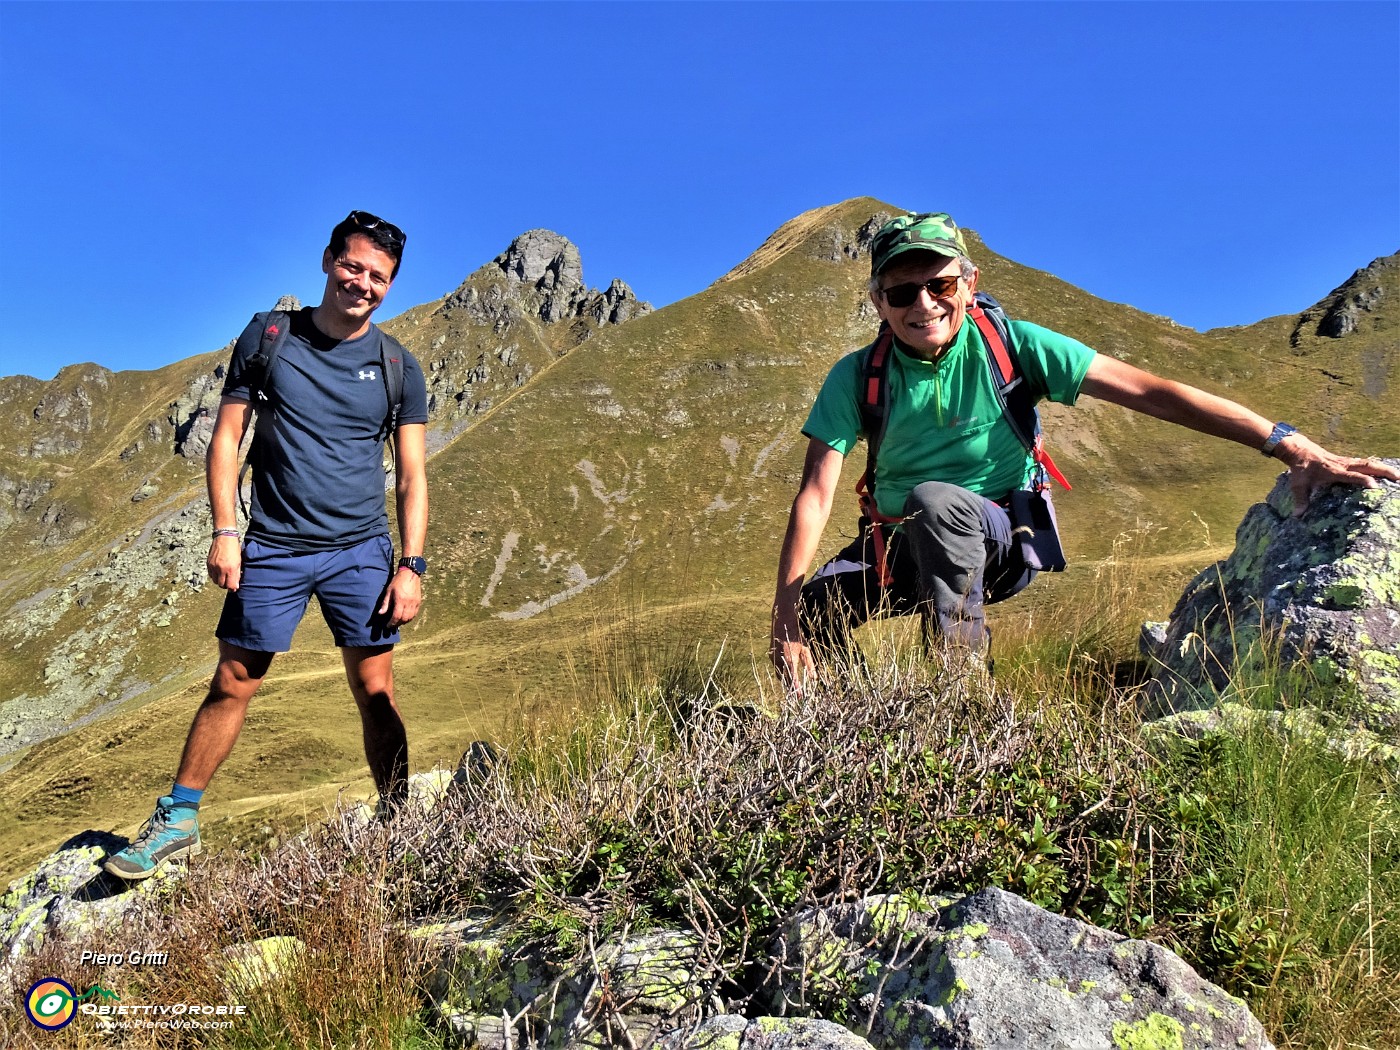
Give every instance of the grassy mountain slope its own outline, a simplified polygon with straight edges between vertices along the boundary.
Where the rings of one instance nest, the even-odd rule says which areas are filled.
[[[548,323],[548,292],[519,286],[488,263],[451,295],[385,323],[423,362],[433,402],[428,603],[401,648],[396,670],[417,766],[455,760],[467,743],[533,711],[553,711],[609,673],[613,652],[702,647],[761,653],[775,557],[802,460],[801,423],[830,364],[871,337],[876,322],[865,296],[869,237],[891,207],[866,198],[799,215],[711,288],[656,313],[608,325],[593,307]],[[16,611],[0,622],[0,700],[37,697],[67,682],[101,682],[76,710],[103,715],[28,749],[0,779],[12,803],[0,826],[14,871],[81,826],[129,827],[165,786],[212,660],[211,630],[220,596],[201,582],[207,519],[199,517],[200,462],[172,453],[171,404],[201,384],[225,355],[219,352],[148,373],[112,373],[80,365],[45,385],[20,377],[0,381],[0,539],[8,551],[0,595]],[[1390,406],[1400,282],[1395,257],[1378,261],[1307,314],[1202,334],[1091,295],[994,254],[972,235],[983,283],[1015,316],[1029,318],[1160,373],[1211,388],[1321,436],[1335,448],[1393,453],[1400,444],[1400,413]],[[1070,601],[1121,533],[1145,529],[1142,551],[1161,568],[1143,611],[1166,612],[1174,588],[1227,544],[1244,509],[1265,492],[1276,466],[1257,455],[1086,399],[1078,408],[1045,410],[1053,451],[1075,489],[1056,497],[1073,567],[1000,614],[1024,618],[1038,601]],[[206,808],[215,845],[320,806],[346,781],[365,787],[358,735],[329,633],[313,614],[274,671]],[[159,537],[163,513],[173,546],[140,562],[141,589],[96,574]],[[835,549],[854,523],[854,499],[835,511],[824,549]]]

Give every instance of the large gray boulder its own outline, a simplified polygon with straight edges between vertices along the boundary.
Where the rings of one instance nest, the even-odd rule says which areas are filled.
[[[1212,707],[1259,671],[1268,676],[1280,665],[1304,677],[1299,691],[1342,719],[1393,740],[1400,734],[1400,515],[1400,484],[1385,482],[1375,490],[1337,486],[1315,497],[1302,518],[1293,518],[1294,502],[1283,474],[1266,499],[1249,510],[1238,529],[1235,550],[1228,558],[1202,572],[1189,584],[1167,623],[1145,625],[1141,646],[1158,671],[1144,699],[1148,717]]]
[[[1058,916],[1002,890],[990,888],[957,900],[884,895],[805,913],[794,922],[776,951],[784,960],[772,1003],[775,1012],[819,1013],[843,1018],[848,1026],[879,1048],[934,1047],[949,1050],[1119,1050],[1124,1047],[1231,1048],[1262,1050],[1273,1046],[1244,1003],[1199,977],[1191,967],[1167,949]]]

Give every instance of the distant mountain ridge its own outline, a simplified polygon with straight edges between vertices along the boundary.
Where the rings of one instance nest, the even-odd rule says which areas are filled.
[[[642,633],[695,637],[697,609],[750,645],[760,643],[776,552],[802,461],[800,425],[830,364],[871,337],[876,319],[865,293],[870,237],[894,208],[865,197],[798,215],[709,288],[654,313],[619,279],[602,291],[585,287],[577,248],[550,231],[529,230],[447,296],[383,322],[422,362],[430,393],[430,571],[426,611],[408,633],[399,672],[419,762],[511,718],[508,696],[561,697],[561,675],[598,662],[597,641],[630,608]],[[55,841],[73,813],[148,809],[151,787],[165,779],[214,654],[210,635],[222,594],[203,579],[208,527],[200,457],[229,351],[226,347],[147,372],[112,373],[93,365],[70,365],[47,383],[20,376],[0,380],[0,602],[0,761],[17,763],[0,777],[22,816],[0,817],[0,841]],[[993,253],[971,232],[970,247],[987,287],[1016,315],[1050,326],[1162,374],[1206,386],[1296,423],[1338,449],[1385,451],[1400,448],[1400,413],[1392,406],[1400,312],[1400,262],[1378,259],[1304,314],[1204,334],[1102,299]],[[1087,402],[1076,408],[1046,407],[1049,440],[1075,488],[1058,499],[1073,560],[1104,556],[1113,536],[1149,522],[1161,551],[1203,547],[1198,521],[1222,540],[1247,505],[1264,494],[1277,464],[1106,405]],[[267,684],[248,737],[221,780],[227,798],[342,782],[360,762],[344,703],[328,635],[313,614]],[[837,507],[827,543],[837,544],[853,508]]]

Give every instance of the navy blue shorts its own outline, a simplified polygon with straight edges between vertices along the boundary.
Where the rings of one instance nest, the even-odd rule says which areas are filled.
[[[244,542],[240,588],[227,594],[215,637],[254,652],[286,652],[311,598],[314,594],[338,647],[368,647],[394,645],[400,640],[397,630],[387,630],[386,617],[377,613],[395,569],[393,544],[387,535],[380,535],[346,548],[306,553],[277,547],[249,538]]]

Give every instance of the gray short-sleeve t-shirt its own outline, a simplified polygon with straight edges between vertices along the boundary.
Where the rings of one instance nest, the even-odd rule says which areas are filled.
[[[363,337],[337,341],[318,331],[307,308],[291,315],[291,330],[264,385],[270,400],[259,405],[252,456],[253,499],[248,535],[269,544],[304,551],[342,548],[388,531],[382,449],[388,400],[381,362],[381,332],[373,324]],[[254,319],[237,341],[222,395],[236,400],[252,400],[247,371],[248,359],[258,351],[263,325]],[[426,391],[422,371],[414,357],[405,350],[400,425],[427,422]]]

